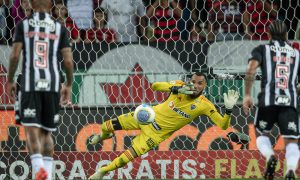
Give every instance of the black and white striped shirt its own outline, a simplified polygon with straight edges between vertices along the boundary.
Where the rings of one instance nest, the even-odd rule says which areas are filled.
[[[57,56],[60,50],[66,47],[70,47],[70,42],[68,33],[67,29],[58,22],[52,19],[48,13],[34,13],[34,14],[25,19],[16,25],[14,38],[14,42],[23,42],[23,57],[21,86],[21,90],[26,92],[39,91],[45,91],[58,92],[60,87],[60,83],[59,62]]]
[[[261,88],[261,92],[258,96],[259,102],[259,106],[269,106],[273,105],[280,106],[288,106],[297,107],[297,93],[296,89],[297,81],[297,77],[299,73],[299,51],[290,46],[287,42],[281,41],[273,41],[266,45],[261,45],[255,48],[252,52],[250,60],[257,60],[260,64],[261,69],[262,73]]]

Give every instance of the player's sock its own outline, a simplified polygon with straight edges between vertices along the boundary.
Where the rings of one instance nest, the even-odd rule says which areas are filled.
[[[32,167],[32,176],[34,180],[35,174],[41,169],[39,168],[44,167],[43,156],[40,154],[33,154],[30,156]]]
[[[102,167],[100,171],[104,173],[107,173],[108,172],[124,166],[130,161],[134,159],[134,158],[130,151],[128,150],[126,150],[126,151],[122,153],[119,157],[115,158],[111,163],[106,166]]]
[[[286,145],[286,154],[285,154],[287,165],[287,172],[285,173],[288,173],[290,169],[291,170],[295,172],[297,168],[298,164],[299,156],[300,158],[300,153],[298,145],[295,143],[290,143]]]
[[[257,137],[256,142],[258,150],[262,153],[261,154],[266,158],[267,162],[273,154],[274,156],[274,151],[272,147],[270,139],[266,136],[261,136]]]
[[[51,157],[45,157],[44,155],[43,160],[45,168],[45,169],[48,174],[47,180],[52,180],[52,176],[53,162],[53,158]]]

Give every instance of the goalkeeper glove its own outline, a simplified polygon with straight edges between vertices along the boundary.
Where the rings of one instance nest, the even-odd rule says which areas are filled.
[[[227,95],[226,93],[222,94],[224,95],[224,102],[226,110],[226,113],[229,114],[233,111],[232,110],[233,107],[236,103],[239,97],[239,95],[238,91],[232,90],[228,90],[228,91]]]
[[[192,84],[186,84],[188,85],[178,86],[172,86],[170,89],[173,94],[177,94],[179,93],[188,95],[192,95],[194,93],[193,89],[194,91],[194,85]]]

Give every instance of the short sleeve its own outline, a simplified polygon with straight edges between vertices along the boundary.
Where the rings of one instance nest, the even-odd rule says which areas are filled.
[[[24,38],[23,23],[23,21],[21,21],[16,25],[15,32],[13,38],[13,43],[16,42],[23,42]]]
[[[251,60],[255,60],[259,62],[260,63],[262,62],[263,58],[263,52],[264,46],[262,45],[260,45],[258,46],[252,50],[250,57],[248,60],[248,62]]]
[[[59,49],[62,49],[67,47],[71,47],[70,43],[70,39],[68,31],[63,25],[61,29],[61,33],[60,40]]]

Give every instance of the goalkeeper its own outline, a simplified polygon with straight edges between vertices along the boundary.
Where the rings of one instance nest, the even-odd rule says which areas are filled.
[[[106,166],[100,168],[89,178],[90,180],[101,179],[108,172],[124,166],[130,161],[137,157],[138,157],[157,146],[163,141],[171,136],[173,133],[191,122],[199,116],[204,115],[210,118],[216,125],[224,130],[230,126],[231,114],[233,106],[235,105],[239,97],[239,93],[233,90],[229,90],[227,94],[224,92],[225,113],[223,117],[215,107],[202,93],[206,86],[206,75],[200,72],[197,72],[192,75],[190,82],[186,85],[183,81],[159,82],[153,83],[152,88],[153,90],[163,92],[171,92],[167,100],[164,102],[153,107],[156,114],[154,123],[146,125],[139,124],[133,117],[133,112],[121,115],[114,119],[104,122],[101,127],[102,131],[102,135],[96,135],[91,139],[90,143],[95,144],[100,142],[113,136],[114,131],[119,130],[133,130],[140,129],[142,132],[133,139],[132,146]]]

